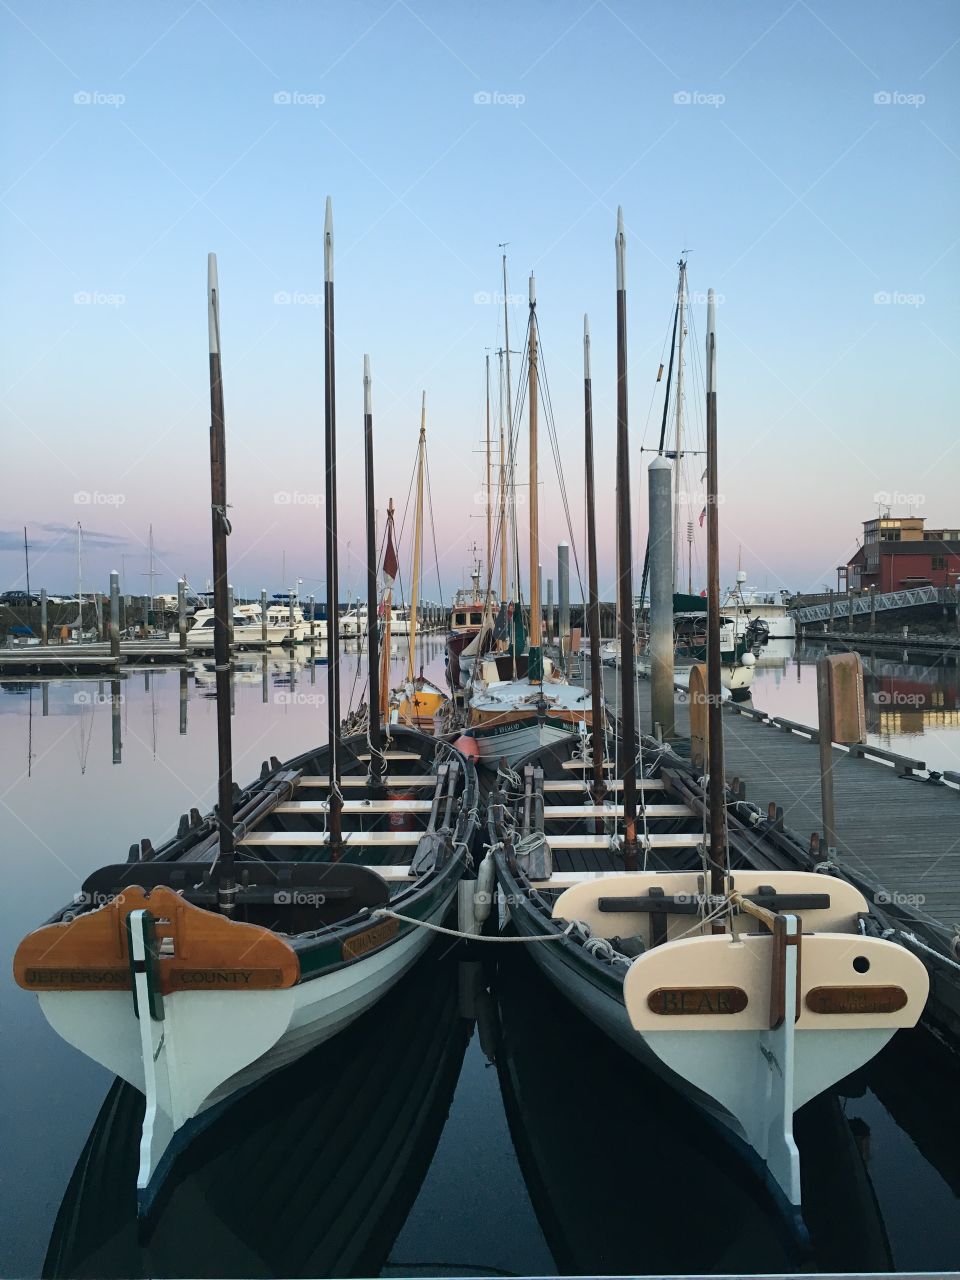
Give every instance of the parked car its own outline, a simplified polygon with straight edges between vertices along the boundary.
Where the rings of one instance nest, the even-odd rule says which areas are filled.
[[[40,597],[22,590],[10,590],[0,594],[0,605],[12,607],[29,607],[40,603]]]

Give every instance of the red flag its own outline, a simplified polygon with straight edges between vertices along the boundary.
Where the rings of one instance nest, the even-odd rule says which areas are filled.
[[[394,524],[392,507],[388,513],[387,528],[387,543],[384,555],[383,566],[383,572],[386,586],[391,587],[397,575],[399,566],[394,544],[393,534]]]
[[[700,514],[698,524],[702,528],[707,512],[707,508],[708,507],[704,506]]]

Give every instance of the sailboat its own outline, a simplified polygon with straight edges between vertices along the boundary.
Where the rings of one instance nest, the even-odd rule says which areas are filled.
[[[622,214],[617,217],[617,494],[621,652],[621,733],[609,745],[594,724],[588,750],[558,743],[518,763],[521,796],[515,799],[516,775],[498,780],[487,810],[492,860],[517,933],[544,941],[529,952],[556,986],[600,1028],[690,1100],[758,1166],[789,1217],[802,1230],[800,1160],[793,1128],[794,1111],[873,1057],[900,1027],[914,1026],[924,1008],[929,984],[926,969],[908,950],[884,938],[864,896],[847,881],[804,870],[782,870],[783,860],[766,855],[762,833],[748,834],[732,813],[724,780],[719,645],[719,558],[716,502],[708,503],[709,648],[705,694],[709,718],[709,791],[704,795],[696,769],[636,733],[631,607],[633,600],[627,397],[625,248]],[[708,497],[717,493],[715,303],[708,295],[707,362]]]
[[[522,653],[522,625],[516,605],[510,621],[510,651],[487,654],[475,669],[469,697],[468,718],[464,736],[473,741],[480,762],[496,767],[503,759],[509,765],[537,748],[589,729],[594,719],[590,691],[569,684],[542,650],[542,613],[539,584],[538,435],[538,348],[535,280],[532,273],[529,282],[529,315],[527,348],[529,431],[529,572],[530,586],[528,651]]]
[[[251,1086],[341,1031],[380,999],[426,950],[433,935],[424,927],[444,919],[471,858],[477,800],[475,768],[452,748],[400,725],[382,742],[378,714],[366,733],[340,736],[332,212],[328,199],[325,229],[325,395],[328,742],[283,763],[271,756],[252,785],[234,789],[231,733],[225,436],[216,256],[207,260],[211,421],[210,438],[218,740],[218,806],[204,818],[195,808],[181,818],[177,834],[156,850],[145,840],[126,859],[90,873],[73,899],[19,943],[13,972],[19,985],[36,993],[46,1019],[65,1040],[145,1093],[137,1188],[139,1211],[147,1213],[177,1150],[222,1108]],[[367,504],[372,501],[372,433],[368,383],[364,426],[368,452]]]
[[[406,679],[402,688],[394,691],[391,697],[391,721],[433,731],[436,717],[447,701],[447,694],[425,675],[422,666],[416,671],[416,648],[421,566],[423,547],[424,487],[426,452],[426,392],[423,391],[421,403],[421,421],[417,448],[414,540],[411,582],[411,600],[409,616],[408,662]],[[392,538],[393,528],[392,508],[389,518],[388,536]]]

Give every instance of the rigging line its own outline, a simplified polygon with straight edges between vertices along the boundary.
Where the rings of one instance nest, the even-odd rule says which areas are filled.
[[[573,551],[575,567],[582,601],[584,597],[584,589],[577,548],[577,542],[574,535],[568,495],[556,430],[548,382],[547,384],[545,361],[541,354],[539,383],[543,400],[548,431],[558,477],[571,547]]]
[[[641,455],[642,455],[656,396],[657,387],[659,383],[659,376],[655,381],[641,439]],[[668,339],[671,329],[672,316],[669,312],[660,355],[660,361],[658,367],[658,375],[663,363],[663,355],[669,340],[672,348],[673,339]],[[672,311],[677,311],[675,303]],[[669,392],[669,383],[665,391]],[[662,452],[662,442],[660,448]]]
[[[425,451],[425,462],[426,486],[432,536],[437,574],[439,601],[441,608],[445,608],[442,585],[440,576],[439,555],[436,534],[432,496],[432,489],[430,476],[429,453]]]

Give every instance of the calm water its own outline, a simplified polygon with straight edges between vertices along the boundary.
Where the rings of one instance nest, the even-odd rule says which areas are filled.
[[[47,1026],[33,997],[12,985],[9,956],[20,937],[69,897],[94,866],[126,857],[127,846],[145,836],[159,845],[191,806],[210,807],[216,770],[215,714],[210,663],[188,669],[134,674],[117,683],[63,680],[0,685],[0,735],[7,772],[0,813],[8,890],[3,917],[4,1210],[0,1235],[0,1274],[48,1274],[105,1276],[554,1274],[620,1272],[947,1269],[960,1258],[957,1060],[923,1032],[901,1034],[867,1071],[807,1108],[798,1119],[813,1256],[798,1257],[760,1185],[686,1105],[600,1036],[556,995],[518,948],[436,948],[389,999],[350,1030],[257,1090],[200,1136],[174,1169],[149,1233],[137,1232],[132,1199],[140,1118],[139,1096],[65,1045]],[[288,757],[324,739],[326,669],[279,656],[245,660],[234,685],[236,777],[250,780],[265,756]],[[812,718],[811,669],[803,662],[757,676],[755,705],[802,721]],[[925,717],[910,742],[877,723],[884,741],[945,768],[959,734]],[[427,670],[442,673],[442,644],[427,640]],[[344,657],[344,701],[351,689],[358,656]],[[956,706],[956,668],[938,687]]]

